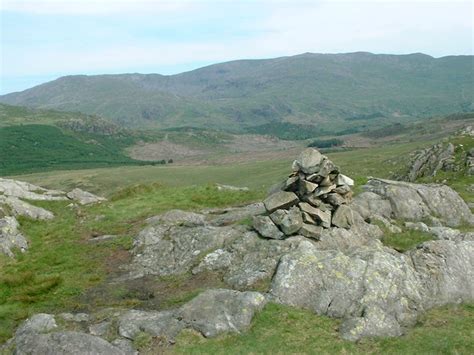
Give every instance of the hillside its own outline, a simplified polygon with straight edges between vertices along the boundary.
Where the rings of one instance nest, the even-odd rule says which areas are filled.
[[[83,75],[63,77],[21,92],[0,96],[0,102],[31,107],[75,111],[100,115],[124,126],[165,128],[186,126],[216,128],[239,131],[251,130],[264,131],[270,127],[269,123],[282,122],[317,125],[318,129],[332,132],[382,126],[390,123],[410,121],[415,117],[425,117],[456,112],[472,111],[474,104],[474,74],[472,70],[473,56],[455,56],[435,58],[422,54],[400,55],[381,55],[359,52],[347,54],[305,54],[289,57],[259,60],[241,60],[217,64],[180,74],[167,76],[155,74],[132,74],[87,76]]]

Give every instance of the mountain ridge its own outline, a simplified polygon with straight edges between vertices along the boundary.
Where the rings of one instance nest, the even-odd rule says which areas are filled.
[[[69,111],[78,111],[102,116],[124,126],[146,128],[163,128],[187,126],[208,127],[240,131],[246,128],[277,122],[320,125],[331,130],[376,123],[382,125],[404,117],[408,119],[457,112],[471,111],[474,106],[474,84],[473,56],[449,56],[436,58],[420,53],[401,55],[356,52],[336,54],[304,53],[299,55],[265,59],[246,59],[214,64],[174,75],[149,74],[137,73],[65,76],[23,91],[0,96],[0,102],[9,104]],[[347,118],[376,115],[375,119],[348,123]]]

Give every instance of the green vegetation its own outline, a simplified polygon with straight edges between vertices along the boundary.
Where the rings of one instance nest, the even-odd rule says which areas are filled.
[[[129,188],[111,196],[111,201],[97,206],[74,209],[65,206],[70,202],[35,202],[35,204],[51,210],[56,216],[52,221],[33,221],[21,218],[22,229],[30,241],[30,250],[24,254],[18,254],[16,261],[0,255],[0,340],[0,344],[11,336],[13,330],[23,318],[38,312],[59,312],[63,310],[87,310],[98,305],[116,306],[140,303],[133,296],[125,297],[112,292],[100,294],[100,300],[81,299],[84,291],[101,283],[123,252],[131,248],[131,236],[137,233],[146,218],[164,211],[175,208],[190,210],[241,204],[261,199],[263,194],[257,191],[242,192],[230,191],[219,191],[212,186],[190,187],[174,187],[153,185]],[[87,242],[93,235],[115,234],[123,237],[98,244]],[[162,302],[173,305],[189,298],[189,294],[183,294],[176,298],[175,293],[169,292],[169,299]]]
[[[472,318],[474,314],[474,305],[449,306],[431,310],[421,319],[416,327],[400,338],[365,339],[358,343],[354,343],[342,340],[337,331],[340,321],[322,316],[315,316],[312,312],[270,303],[255,317],[251,329],[244,334],[223,336],[213,339],[207,339],[190,332],[183,332],[178,339],[177,344],[173,350],[177,353],[218,354],[240,353],[265,354],[309,353],[340,354],[470,354],[474,346],[474,339],[472,335]]]
[[[245,132],[256,134],[266,135],[270,135],[286,140],[303,140],[319,136],[329,134],[318,127],[312,125],[308,125],[296,124],[285,122],[273,122],[266,124],[247,128]]]
[[[125,136],[106,136],[87,133],[81,133],[69,134],[54,126],[34,124],[0,127],[0,170],[2,175],[46,170],[63,169],[75,169],[106,166],[129,165],[144,165],[144,162],[136,161],[126,156],[122,152],[125,147],[133,143],[133,138]]]
[[[472,110],[473,79],[472,56],[456,56],[435,58],[422,54],[400,55],[378,55],[360,52],[344,54],[305,54],[289,57],[261,60],[241,60],[218,64],[173,76],[133,74],[84,76],[67,76],[20,93],[13,93],[0,97],[0,101],[4,103],[82,112],[101,115],[122,126],[146,128],[164,128],[185,126],[210,127],[243,132],[246,127],[285,122],[315,125],[319,128],[332,132],[364,126],[379,127],[398,122],[409,122],[416,118]]]
[[[384,235],[381,240],[383,244],[392,248],[400,252],[404,252],[426,241],[433,240],[433,235],[419,231],[413,230],[406,230],[401,233],[391,233],[387,231],[384,231]]]
[[[344,141],[340,139],[334,138],[332,139],[321,139],[312,141],[308,146],[310,147],[323,148],[328,148],[340,146],[344,143]]]

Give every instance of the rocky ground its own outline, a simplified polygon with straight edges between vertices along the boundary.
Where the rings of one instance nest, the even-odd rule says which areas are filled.
[[[313,149],[306,149],[294,163],[287,181],[275,187],[264,202],[242,207],[189,212],[174,210],[149,218],[145,227],[135,236],[129,262],[123,264],[112,282],[117,286],[143,279],[151,275],[165,277],[190,273],[197,276],[212,273],[220,278],[222,287],[208,289],[182,305],[168,310],[107,308],[88,313],[36,314],[23,323],[4,347],[4,351],[13,351],[17,354],[136,354],[135,343],[145,333],[156,339],[156,348],[172,346],[181,330],[189,329],[205,337],[244,332],[251,324],[253,317],[268,301],[308,309],[318,314],[342,319],[340,334],[342,338],[354,341],[373,336],[401,336],[428,309],[439,305],[474,301],[474,232],[467,232],[465,227],[474,225],[474,217],[463,199],[448,186],[439,184],[418,184],[373,178],[363,187],[365,191],[352,198],[352,179],[342,174],[330,160]],[[32,197],[74,199],[88,203],[92,197],[78,191],[67,194],[3,179],[3,199],[28,199]],[[433,239],[403,253],[383,245],[380,240],[387,231],[397,234],[402,226],[431,234]],[[10,248],[25,246],[29,237],[25,236]],[[10,237],[19,231],[12,227]]]

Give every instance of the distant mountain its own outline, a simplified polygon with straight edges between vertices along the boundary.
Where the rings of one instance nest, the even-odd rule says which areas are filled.
[[[180,74],[168,76],[153,74],[130,74],[63,77],[21,92],[0,96],[0,102],[31,107],[75,111],[103,116],[123,126],[147,128],[163,128],[187,126],[213,128],[241,131],[256,126],[268,126],[273,123],[287,122],[304,125],[311,124],[330,131],[347,129],[353,127],[369,127],[422,117],[458,112],[472,111],[474,107],[474,56],[454,56],[435,58],[422,54],[398,55],[378,55],[362,52],[345,54],[303,54],[295,56],[260,60],[241,60],[217,64]]]

